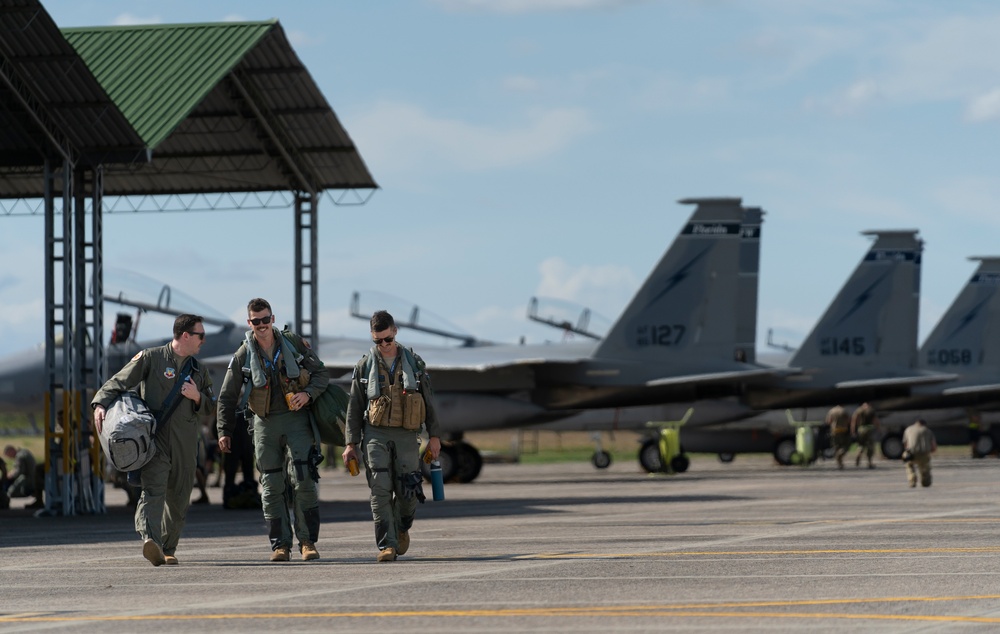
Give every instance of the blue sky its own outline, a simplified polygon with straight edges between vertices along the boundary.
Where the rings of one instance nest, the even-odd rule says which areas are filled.
[[[320,205],[320,327],[323,335],[366,336],[367,324],[346,315],[351,292],[371,289],[404,298],[482,338],[503,341],[559,340],[560,334],[524,318],[529,298],[536,294],[576,301],[608,319],[615,318],[678,231],[691,208],[675,203],[686,196],[735,196],[764,209],[758,346],[772,327],[778,340],[799,344],[869,247],[862,230],[919,228],[925,244],[920,325],[921,341],[976,268],[967,255],[998,255],[1000,83],[1000,6],[988,1],[856,1],[430,0],[329,2],[49,0],[43,3],[59,26],[277,19],[352,138],[381,187],[364,206]],[[159,279],[239,320],[250,297],[267,296],[280,320],[293,318],[293,213],[289,210],[106,215],[105,263]],[[0,356],[43,340],[42,217],[0,216]]]

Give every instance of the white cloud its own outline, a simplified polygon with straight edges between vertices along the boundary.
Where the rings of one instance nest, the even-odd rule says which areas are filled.
[[[119,15],[114,19],[113,23],[119,26],[153,24],[158,24],[163,23],[163,18],[157,15],[149,17],[140,17],[130,13],[124,13]]]
[[[979,123],[1000,118],[1000,88],[994,88],[988,92],[980,95],[972,99],[968,105],[965,114],[967,121]]]
[[[610,317],[609,312],[618,312],[634,292],[638,285],[635,275],[627,267],[616,265],[583,265],[574,267],[560,257],[549,257],[539,265],[540,280],[536,288],[536,295],[575,302]]]
[[[575,108],[558,108],[530,111],[519,125],[504,128],[473,124],[467,121],[435,117],[419,107],[404,103],[380,102],[363,115],[353,118],[350,127],[359,147],[364,147],[366,159],[377,173],[396,171],[412,176],[414,172],[439,169],[443,172],[454,170],[473,172],[528,164],[563,151],[581,137],[591,132],[595,127],[586,111]]]
[[[303,48],[317,45],[323,43],[322,38],[317,38],[302,30],[287,30],[286,34],[293,48]]]

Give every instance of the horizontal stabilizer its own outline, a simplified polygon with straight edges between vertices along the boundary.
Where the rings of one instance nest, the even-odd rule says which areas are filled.
[[[957,395],[983,393],[991,393],[1000,392],[1000,384],[983,384],[981,385],[974,385],[959,387],[944,389],[942,392],[943,395]]]
[[[656,379],[646,382],[646,385],[651,387],[683,384],[727,382],[739,381],[753,378],[774,377],[783,375],[795,370],[784,368],[761,368],[752,370],[740,370],[688,375]]]
[[[903,377],[884,378],[861,380],[845,381],[834,384],[837,389],[848,389],[872,387],[884,387],[916,385],[934,384],[956,380],[959,376],[955,374],[936,374],[932,375],[926,375]]]

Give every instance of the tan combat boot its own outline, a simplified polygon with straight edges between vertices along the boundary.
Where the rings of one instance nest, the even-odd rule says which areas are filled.
[[[410,543],[410,539],[408,531],[401,531],[398,536],[398,546],[396,552],[398,556],[404,555],[407,551]]]
[[[290,561],[290,548],[286,546],[281,546],[274,550],[273,551],[270,557],[270,562],[275,562]]]
[[[144,540],[143,549],[143,555],[152,565],[157,566],[163,565],[165,563],[165,558],[160,546],[151,539],[149,538]]]
[[[377,562],[393,562],[396,558],[396,550],[392,547],[388,547],[381,550],[377,558]]]
[[[164,555],[165,565],[178,565],[179,563],[177,558],[173,555]]]
[[[313,542],[302,542],[300,546],[301,557],[303,561],[315,560],[321,558]]]

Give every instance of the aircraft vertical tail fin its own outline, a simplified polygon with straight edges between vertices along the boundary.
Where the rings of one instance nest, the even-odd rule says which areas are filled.
[[[695,198],[678,201],[697,206],[684,227],[597,348],[593,357],[645,364],[651,373],[662,367],[683,364],[687,368],[717,365],[720,360],[733,361],[737,353],[736,327],[742,228],[744,213],[740,198]]]
[[[863,375],[916,366],[917,334],[921,259],[923,244],[915,230],[892,231],[867,231],[862,234],[876,237],[874,243],[790,362],[793,367],[820,367],[831,370],[849,370]]]
[[[920,366],[929,369],[943,371],[960,371],[964,373],[991,368],[995,379],[996,370],[1000,365],[1000,337],[997,332],[1000,319],[1000,257],[969,257],[974,261],[979,261],[979,266],[968,282],[928,336],[920,350]]]
[[[761,230],[764,212],[759,207],[744,208],[739,259],[739,281],[737,307],[738,315],[736,326],[736,359],[750,363],[756,363],[756,347]]]

